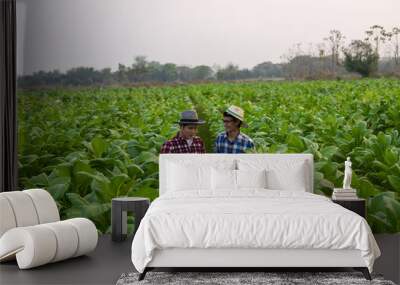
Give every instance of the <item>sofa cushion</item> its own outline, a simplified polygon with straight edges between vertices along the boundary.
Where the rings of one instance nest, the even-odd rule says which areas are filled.
[[[96,227],[90,220],[83,218],[76,218],[72,219],[50,223],[24,227],[18,227],[8,230],[0,239],[0,261],[12,259],[16,257],[18,265],[20,269],[27,269],[81,255],[85,254],[95,249],[98,241],[98,235]]]
[[[22,192],[29,195],[33,202],[38,216],[38,220],[39,224],[55,222],[60,220],[58,209],[56,203],[53,198],[48,191],[41,189],[29,189]]]
[[[4,195],[1,195],[2,193],[0,195],[0,237],[6,232],[11,229],[16,227],[16,221],[13,210],[9,201]]]
[[[28,195],[22,191],[11,191],[9,192],[4,192],[0,195],[6,199],[7,199],[12,209],[15,221],[17,227],[26,226],[30,226],[35,225],[39,223],[38,215],[33,202],[29,195]]]

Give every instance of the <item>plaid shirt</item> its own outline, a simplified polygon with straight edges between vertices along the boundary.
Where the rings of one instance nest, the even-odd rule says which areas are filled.
[[[187,142],[187,140],[179,136],[179,131],[176,136],[170,140],[167,141],[162,145],[160,153],[205,153],[205,149],[204,144],[201,138],[197,136],[193,137],[193,141],[190,147]]]
[[[214,149],[216,153],[243,153],[248,149],[250,149],[254,147],[254,143],[252,139],[246,135],[240,132],[234,141],[230,141],[226,132],[223,132],[218,135],[216,140]]]

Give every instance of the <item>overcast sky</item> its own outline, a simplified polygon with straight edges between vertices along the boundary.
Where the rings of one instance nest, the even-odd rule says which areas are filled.
[[[251,67],[260,62],[267,61],[280,62],[282,56],[294,43],[303,42],[306,48],[309,43],[319,43],[326,37],[331,29],[339,29],[349,40],[363,37],[364,31],[373,24],[380,24],[387,28],[400,25],[400,0],[263,0],[84,0],[17,0],[18,28],[18,73],[28,74],[38,70],[47,70],[58,69],[62,71],[76,66],[91,66],[97,68],[111,67],[116,70],[118,63],[131,64],[135,55],[144,55],[153,60],[194,66],[199,64],[222,65],[232,62],[242,67]]]

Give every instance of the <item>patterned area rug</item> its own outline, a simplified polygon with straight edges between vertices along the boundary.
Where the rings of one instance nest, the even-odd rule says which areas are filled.
[[[284,285],[305,284],[344,285],[363,284],[396,285],[392,281],[384,280],[382,276],[378,275],[372,275],[373,281],[366,280],[360,272],[155,272],[149,271],[144,280],[138,281],[139,273],[132,273],[122,274],[116,285],[151,284],[161,285],[166,284],[178,285],[189,284],[211,284],[215,285],[220,284],[224,285],[241,284],[274,284]]]

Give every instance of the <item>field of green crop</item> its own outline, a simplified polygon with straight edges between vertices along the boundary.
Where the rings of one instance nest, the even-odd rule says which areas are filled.
[[[344,160],[349,155],[353,162],[353,179],[352,186],[358,190],[358,195],[368,200],[368,221],[374,232],[400,232],[400,81],[385,79],[341,81],[219,83],[176,86],[92,89],[74,89],[31,91],[20,91],[18,96],[19,122],[19,181],[21,188],[41,187],[47,189],[56,200],[63,218],[82,216],[92,219],[102,233],[110,231],[110,201],[112,197],[141,195],[154,199],[158,194],[158,154],[161,144],[178,130],[174,123],[183,109],[195,108],[208,123],[198,131],[206,143],[207,150],[211,151],[214,138],[222,129],[220,110],[232,103],[244,107],[249,128],[242,130],[256,141],[256,152],[275,153],[313,153],[315,161],[315,191],[322,195],[330,195],[334,186],[340,187],[343,179]]]

